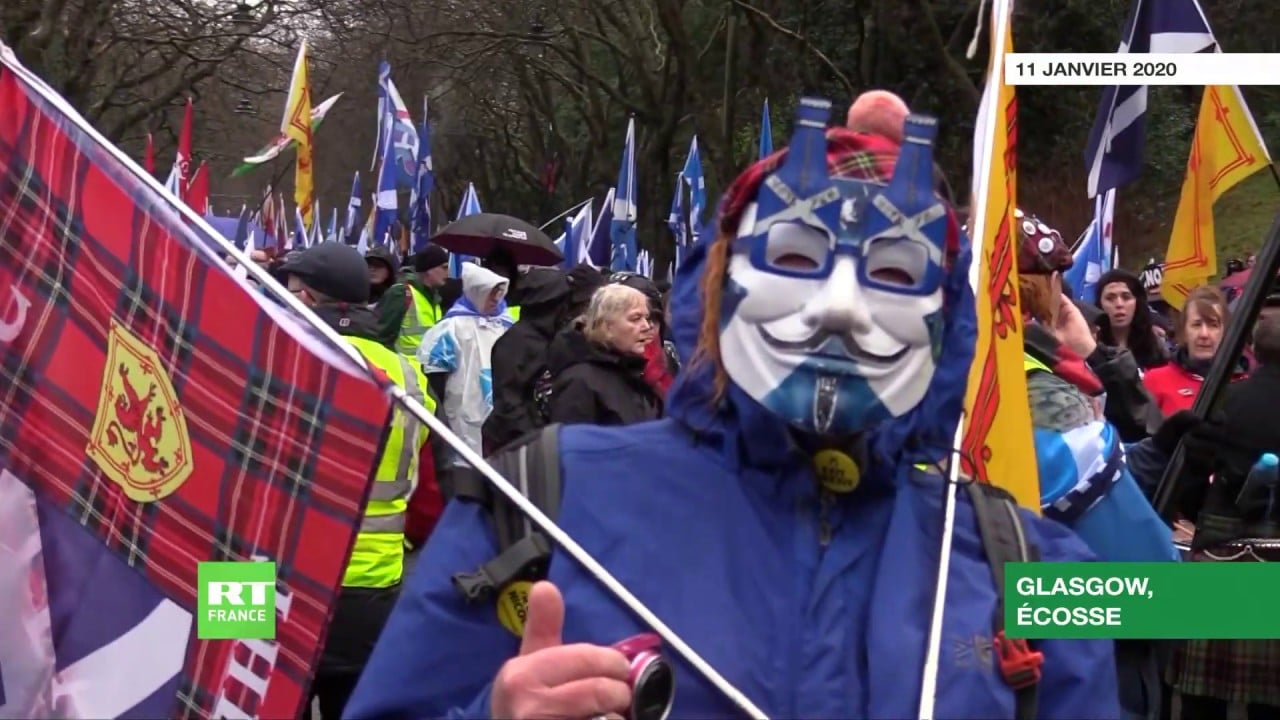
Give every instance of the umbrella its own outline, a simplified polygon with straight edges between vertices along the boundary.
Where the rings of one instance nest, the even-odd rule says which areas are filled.
[[[508,251],[516,264],[546,266],[559,264],[563,259],[563,254],[546,234],[528,222],[510,216],[494,213],[479,213],[464,217],[448,225],[432,238],[432,242],[453,252],[484,258],[499,246]]]

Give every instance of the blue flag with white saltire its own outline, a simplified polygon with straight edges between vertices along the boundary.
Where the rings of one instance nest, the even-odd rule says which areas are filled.
[[[469,182],[457,214],[454,221],[470,216],[483,212],[473,183]],[[473,260],[473,256],[451,253],[450,260],[450,277],[461,278],[462,263]]]
[[[636,229],[637,212],[636,207],[635,121],[632,117],[628,123],[621,164],[616,185],[613,206],[613,215],[610,226],[611,250],[609,268],[614,271],[635,271],[637,258]]]
[[[1092,199],[1102,192],[1122,186],[1136,179],[1141,173],[1144,160],[1145,117],[1148,94],[1147,86],[1106,87],[1089,137],[1085,157],[1088,174],[1088,195]],[[1197,0],[1134,0],[1123,31],[1123,37],[1118,53],[1195,53],[1213,50],[1217,45]]]
[[[759,158],[762,159],[773,153],[773,143],[768,99],[765,98],[763,105],[760,136],[759,143]]]
[[[1115,192],[1114,188],[1095,198],[1095,210],[1094,219],[1086,229],[1073,254],[1073,266],[1064,273],[1063,278],[1070,286],[1077,300],[1092,303],[1096,296],[1096,288],[1099,277],[1111,269],[1112,254],[1111,231]]]
[[[703,211],[706,205],[706,194],[705,183],[696,134],[691,140],[689,152],[682,173],[682,177],[689,186],[690,192],[689,223],[690,243],[695,244],[699,241],[702,229],[702,219]]]
[[[348,239],[357,237],[363,224],[364,218],[362,211],[362,191],[359,173],[357,170],[354,175],[344,228],[344,236]]]
[[[566,232],[563,238],[562,250],[564,258],[561,266],[565,269],[571,269],[583,261],[586,255],[587,245],[592,224],[592,210],[591,203],[586,203],[573,217],[566,222]]]
[[[391,183],[395,188],[411,189],[415,181],[419,152],[419,137],[406,106],[391,77],[391,65],[384,60],[379,66],[379,129],[375,157],[392,176]]]
[[[673,266],[678,268],[686,245],[688,241],[687,222],[684,205],[684,184],[683,173],[677,173],[674,192],[670,211],[667,220],[667,225],[673,236],[675,252]]]
[[[434,184],[430,137],[430,128],[428,116],[428,100],[424,97],[422,123],[419,135],[419,147],[416,176],[410,203],[412,235],[412,253],[420,252],[427,247],[431,233],[431,220],[430,197]]]
[[[596,268],[605,268],[610,267],[611,249],[611,234],[614,206],[615,188],[610,188],[605,197],[591,230],[588,245],[589,250],[584,259]]]

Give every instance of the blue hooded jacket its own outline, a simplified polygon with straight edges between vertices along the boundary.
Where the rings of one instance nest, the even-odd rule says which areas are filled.
[[[713,408],[708,366],[687,367],[703,311],[696,285],[705,261],[706,242],[684,257],[672,300],[675,336],[687,368],[669,394],[669,418],[625,427],[569,426],[560,433],[563,497],[557,522],[734,685],[773,718],[916,718],[939,560],[945,484],[901,461],[889,472],[864,471],[859,488],[823,506],[810,458],[795,447],[786,426],[731,384],[724,403]],[[410,577],[343,715],[348,718],[490,717],[490,684],[503,663],[517,653],[519,640],[499,623],[493,602],[468,606],[450,583],[453,573],[471,571],[496,555],[495,540],[480,506],[459,499],[450,503]],[[990,645],[996,592],[966,492],[959,492],[937,690],[937,718],[1013,718],[1014,694],[1001,677]],[[1112,641],[1038,642],[1045,659],[1039,694],[1040,719],[1119,717]],[[556,550],[548,577],[562,590],[566,607],[564,642],[612,643],[647,629],[571,558]],[[677,674],[674,718],[733,718],[742,714],[682,660],[672,654]],[[1093,560],[1084,544],[1065,526],[1024,513],[1027,535],[1047,561]],[[964,366],[941,378],[956,409],[963,396],[963,372],[973,354],[970,347],[943,354]],[[827,544],[820,543],[821,515],[829,530]],[[962,268],[952,289],[965,282]]]

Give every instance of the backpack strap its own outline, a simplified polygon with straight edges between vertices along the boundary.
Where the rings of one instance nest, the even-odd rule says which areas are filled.
[[[498,555],[473,571],[454,574],[454,588],[470,603],[486,600],[515,580],[534,581],[546,577],[552,549],[550,541],[533,524],[515,504],[489,487],[487,479],[473,470],[469,473],[460,473],[455,491],[457,497],[481,503],[488,511],[497,542]],[[488,460],[495,469],[517,487],[523,495],[554,521],[557,515],[562,491],[558,440],[560,425],[548,426],[528,434]]]
[[[982,545],[992,574],[996,592],[996,604],[993,619],[994,647],[1003,679],[1015,692],[1015,720],[1034,720],[1038,710],[1038,684],[1041,678],[1043,654],[1032,649],[1025,639],[1011,639],[1005,636],[1005,563],[1039,561],[1039,551],[1027,538],[1015,500],[1008,492],[996,486],[978,482],[965,483],[973,507]]]

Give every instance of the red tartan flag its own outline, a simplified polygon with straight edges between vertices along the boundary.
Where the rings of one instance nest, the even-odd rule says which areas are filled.
[[[0,676],[0,714],[18,717],[296,717],[305,699],[389,420],[391,403],[368,372],[232,275],[204,223],[188,224],[167,198],[0,44],[0,314]],[[275,640],[201,640],[196,638],[197,562],[254,559],[277,564]]]

